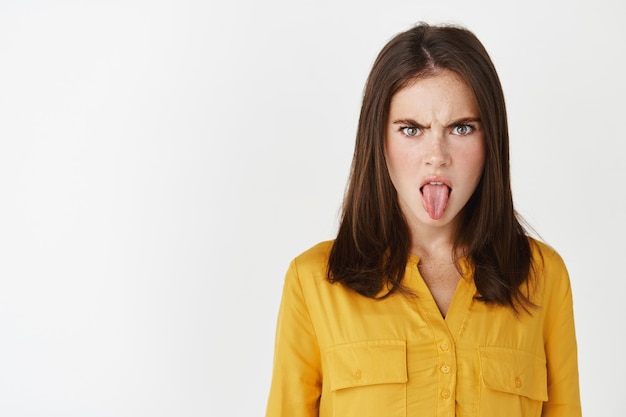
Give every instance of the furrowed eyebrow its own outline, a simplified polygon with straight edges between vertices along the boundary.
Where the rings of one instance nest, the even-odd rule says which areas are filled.
[[[419,123],[412,119],[400,119],[392,122],[392,124],[396,125],[400,125],[413,126],[420,128],[424,128],[427,127]]]
[[[450,123],[445,127],[447,128],[451,128],[459,125],[475,123],[480,125],[481,121],[480,118],[470,117],[466,118],[463,118],[455,120]]]
[[[481,119],[477,117],[466,117],[464,118],[457,119],[444,126],[447,128],[451,128],[459,125],[472,123],[479,124],[481,123]],[[423,125],[419,123],[413,119],[399,119],[392,122],[392,124],[396,125],[400,125],[413,126],[421,128],[428,128],[428,126]]]

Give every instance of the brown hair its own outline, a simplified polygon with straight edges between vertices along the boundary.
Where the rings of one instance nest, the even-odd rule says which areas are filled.
[[[419,77],[428,76],[444,69],[457,73],[474,92],[478,104],[485,142],[485,162],[483,175],[474,193],[462,211],[454,245],[456,254],[461,247],[474,267],[474,280],[482,301],[526,309],[531,303],[521,285],[527,283],[532,268],[530,243],[513,207],[510,179],[508,130],[504,96],[496,70],[486,50],[474,34],[461,27],[420,24],[407,31],[398,34],[382,49],[373,66],[366,84],[356,138],[355,150],[338,233],[330,254],[327,279],[331,282],[340,282],[367,297],[375,298],[384,290],[383,298],[395,292],[411,293],[402,284],[411,242],[409,229],[399,206],[396,191],[390,179],[384,153],[384,137],[391,99],[395,93]]]

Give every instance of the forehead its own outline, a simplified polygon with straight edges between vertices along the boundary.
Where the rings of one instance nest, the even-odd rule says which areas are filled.
[[[443,70],[433,75],[417,78],[395,93],[392,97],[390,105],[390,115],[396,113],[437,113],[448,116],[479,117],[479,111],[475,94],[468,84],[456,73],[448,70]],[[404,116],[412,116],[410,114]]]

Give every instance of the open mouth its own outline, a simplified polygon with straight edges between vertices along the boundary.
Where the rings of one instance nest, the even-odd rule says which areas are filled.
[[[422,205],[432,219],[437,220],[442,217],[447,206],[452,189],[442,181],[432,181],[424,184],[420,189],[422,196]]]
[[[431,181],[433,182],[428,182],[423,185],[422,186],[420,189],[421,192],[423,192],[424,187],[428,185],[435,186],[446,186],[448,190],[448,192],[451,192],[452,189],[443,182],[439,181]]]

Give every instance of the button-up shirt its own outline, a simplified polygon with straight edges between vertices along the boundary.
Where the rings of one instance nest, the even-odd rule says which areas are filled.
[[[578,381],[577,355],[570,282],[564,263],[556,251],[541,243],[532,240],[533,258],[536,262],[536,278],[529,281],[531,300],[539,307],[516,313],[509,307],[478,301],[470,262],[461,260],[462,275],[445,318],[441,314],[418,269],[419,258],[410,254],[403,282],[416,296],[394,294],[382,300],[367,298],[340,284],[330,284],[326,278],[328,257],[333,242],[321,243],[300,255],[291,264],[286,275],[277,327],[273,374],[266,417],[540,417],[577,417],[581,415]]]

